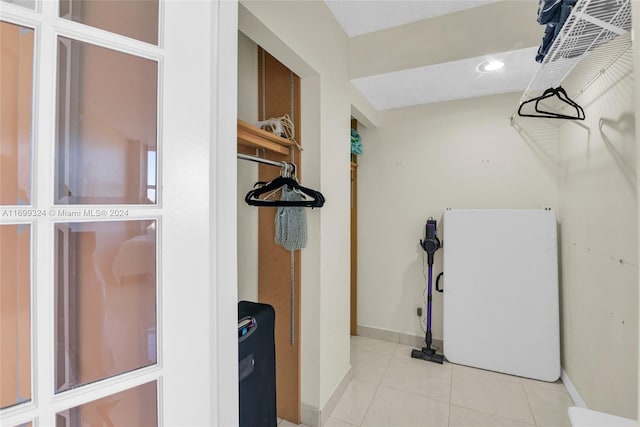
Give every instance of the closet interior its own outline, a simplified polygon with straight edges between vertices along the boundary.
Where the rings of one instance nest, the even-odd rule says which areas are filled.
[[[301,250],[290,251],[275,243],[274,236],[276,232],[275,218],[278,208],[270,206],[251,206],[250,209],[257,209],[257,302],[272,306],[275,312],[276,393],[277,417],[300,424],[300,370],[301,318],[300,305],[301,283]],[[295,177],[302,183],[302,162],[300,145],[300,78],[259,46],[257,54],[258,73],[257,92],[258,120],[265,124],[266,119],[288,117],[294,129],[291,139],[278,135],[267,125],[263,128],[239,119],[237,126],[238,137],[237,148],[239,161],[257,161],[257,183],[271,183],[284,172],[283,165],[295,165]],[[256,189],[238,187],[238,198],[245,204],[245,194]],[[243,268],[243,255],[239,254],[239,269]]]
[[[351,198],[350,221],[350,242],[351,246],[350,253],[351,266],[350,285],[350,334],[354,336],[358,335],[357,328],[357,276],[357,261],[358,257],[357,244],[358,229],[357,224],[358,213],[357,194],[358,182],[357,178],[358,166],[358,156],[352,153],[350,170],[351,176]],[[358,120],[351,118],[351,126],[352,132],[358,130]]]

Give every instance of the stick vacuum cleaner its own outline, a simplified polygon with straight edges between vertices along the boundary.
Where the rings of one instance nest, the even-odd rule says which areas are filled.
[[[436,227],[437,221],[430,217],[427,221],[425,239],[420,241],[420,245],[427,254],[428,268],[427,306],[427,321],[425,345],[421,350],[413,349],[410,357],[434,362],[443,364],[444,355],[436,354],[436,350],[431,348],[432,341],[431,322],[432,298],[432,272],[435,252],[440,248],[440,241],[437,236]]]

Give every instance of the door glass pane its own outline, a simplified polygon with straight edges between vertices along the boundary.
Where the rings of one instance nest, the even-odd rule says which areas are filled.
[[[0,225],[0,343],[0,409],[31,400],[31,352],[30,291],[31,277],[30,273],[31,257],[31,227],[27,224],[17,224],[13,225]]]
[[[57,204],[152,204],[156,203],[155,192],[149,192],[149,185],[155,187],[156,155],[150,156],[150,152],[156,152],[157,129],[157,102],[158,62],[62,37],[58,37],[57,112],[55,198]],[[153,182],[149,181],[150,170],[154,173]],[[127,2],[112,2],[118,4]]]
[[[141,426],[150,427],[158,425],[157,412],[157,382],[152,382],[136,387],[56,414],[56,427],[79,427],[110,426]]]
[[[158,0],[130,0],[124,1],[102,0],[60,0],[60,17],[66,18],[81,23],[156,45],[158,44],[158,19],[159,7]]]
[[[154,220],[137,220],[133,221],[120,221],[61,223],[55,225],[55,283],[56,295],[55,340],[56,344],[55,367],[56,393],[153,364],[157,361],[156,344],[156,233]]]
[[[35,0],[1,0],[7,3],[13,4],[31,9],[35,9]]]
[[[34,30],[6,22],[0,21],[0,172],[0,205],[22,205],[30,203],[31,183],[31,146],[33,71],[34,37]]]

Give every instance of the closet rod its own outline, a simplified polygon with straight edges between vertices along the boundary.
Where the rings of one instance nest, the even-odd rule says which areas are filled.
[[[237,154],[237,158],[240,159],[252,161],[254,162],[266,164],[274,166],[283,168],[287,168],[288,167],[288,163],[284,162],[273,161],[259,157],[242,154]]]

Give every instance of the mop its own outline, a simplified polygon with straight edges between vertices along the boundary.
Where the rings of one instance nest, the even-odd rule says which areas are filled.
[[[304,248],[307,242],[307,237],[306,214],[303,207],[299,206],[281,206],[277,208],[275,220],[275,243],[290,251],[291,262],[290,281],[290,345],[294,345],[294,322],[295,308],[294,299],[295,295],[294,256],[295,251]],[[303,201],[302,195],[286,185],[282,187],[280,200],[289,201]]]
[[[445,356],[436,353],[436,349],[431,348],[432,341],[431,322],[432,300],[432,272],[435,252],[440,248],[440,241],[437,236],[436,229],[436,220],[430,217],[427,221],[426,226],[426,232],[425,239],[420,241],[421,246],[428,256],[428,276],[427,299],[427,322],[425,342],[425,346],[421,350],[413,349],[410,357],[442,364]]]
[[[303,207],[299,206],[281,206],[277,208],[275,223],[275,243],[290,251],[295,251],[304,248],[307,242],[306,221],[306,215]],[[281,188],[281,201],[304,201],[303,197],[293,189],[286,185]]]

